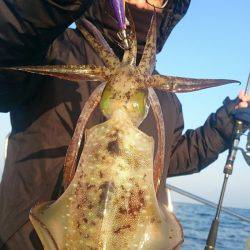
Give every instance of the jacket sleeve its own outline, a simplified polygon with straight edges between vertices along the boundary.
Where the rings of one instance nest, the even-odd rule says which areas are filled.
[[[171,154],[170,165],[168,171],[168,176],[176,176],[198,172],[210,164],[217,159],[219,154],[225,150],[230,146],[234,124],[232,119],[230,113],[234,108],[237,103],[237,100],[231,100],[228,98],[225,99],[223,106],[209,116],[204,125],[194,130],[187,130],[184,135],[182,133],[184,125],[181,106],[177,98],[176,98],[179,108],[179,112],[174,133],[174,143],[172,147]]]
[[[25,65],[41,63],[43,58],[54,39],[60,34],[73,22],[84,13],[84,10],[93,2],[89,0],[18,0],[0,0],[0,67],[6,66]],[[6,112],[12,109],[24,96],[28,96],[28,92],[34,90],[34,86],[24,86],[24,82],[25,74],[19,73],[14,73],[0,72],[0,111]]]

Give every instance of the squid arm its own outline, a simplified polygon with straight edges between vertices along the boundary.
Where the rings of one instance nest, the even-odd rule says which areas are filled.
[[[146,74],[151,75],[155,68],[156,60],[156,14],[154,14],[151,20],[151,23],[150,28],[147,35],[146,45],[145,45],[142,57],[138,67],[142,75]]]
[[[89,21],[85,18],[82,18],[77,21],[77,26],[80,31],[81,27],[81,24],[82,22],[87,29],[92,31],[92,33],[96,40],[100,41],[101,43],[105,48],[108,51],[115,56],[115,55],[112,49],[108,44],[106,40],[101,33],[97,28],[95,25],[94,25]]]
[[[79,149],[81,145],[81,143],[85,130],[86,125],[91,115],[99,103],[101,99],[102,93],[104,89],[105,85],[105,83],[103,83],[97,87],[90,96],[84,106],[78,119],[78,121],[72,139],[68,148],[65,160],[64,167],[64,175],[63,179],[64,191],[68,187],[74,176],[77,166],[77,158],[79,154]]]
[[[147,83],[148,87],[152,87],[168,92],[174,92],[178,93],[189,92],[203,89],[213,87],[224,85],[231,83],[240,83],[240,82],[236,80],[226,79],[202,79],[190,78],[180,77],[168,76],[158,75],[154,75],[149,78],[149,79]]]
[[[1,68],[1,70],[5,70],[22,71],[32,73],[49,76],[71,81],[78,82],[82,80],[97,81],[107,81],[110,75],[110,70],[105,67],[101,66],[103,67],[92,65],[55,65],[57,66],[51,65],[48,65],[44,66],[23,66],[17,67]]]
[[[77,27],[84,37],[98,54],[102,60],[105,66],[109,68],[109,69],[113,69],[117,67],[117,65],[120,65],[120,62],[118,58],[111,49],[107,49],[105,45],[103,45],[100,41],[96,40],[94,36],[93,36],[81,25],[79,21],[77,22],[76,23]]]
[[[160,182],[163,171],[164,165],[165,145],[165,129],[163,116],[162,111],[158,97],[155,92],[153,88],[149,88],[148,91],[148,96],[153,112],[156,121],[158,142],[156,155],[154,161],[154,170],[153,174],[154,182],[154,186],[157,194],[158,189],[160,185]]]

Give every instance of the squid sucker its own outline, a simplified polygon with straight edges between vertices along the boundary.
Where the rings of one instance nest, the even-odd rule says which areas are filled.
[[[153,89],[157,88],[163,91],[180,92],[187,92],[239,81],[223,79],[199,79],[165,76],[152,74],[155,68],[156,58],[156,17],[153,15],[144,50],[140,63],[136,66],[137,46],[134,24],[130,17],[130,32],[131,48],[125,51],[121,62],[95,27],[86,20],[78,24],[78,28],[86,39],[103,61],[104,66],[86,65],[38,66],[13,67],[6,70],[19,70],[38,74],[47,75],[77,82],[84,80],[101,82],[86,103],[81,113],[71,142],[66,155],[64,170],[64,182],[65,192],[54,202],[43,203],[32,208],[30,214],[30,219],[45,249],[108,249],[146,249],[150,250],[171,249],[176,249],[183,241],[182,229],[172,212],[162,211],[158,203],[156,195],[159,187],[164,166],[165,136],[163,117],[159,101]],[[137,128],[147,115],[149,105],[151,105],[157,125],[158,135],[158,142],[154,158],[154,139]],[[85,132],[85,125],[98,104],[103,114],[107,120],[103,123],[95,126]],[[80,152],[80,144],[85,134],[84,149]],[[85,27],[91,27],[94,32],[90,33]]]

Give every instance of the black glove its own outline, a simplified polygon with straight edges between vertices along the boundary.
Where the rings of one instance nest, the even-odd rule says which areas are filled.
[[[240,99],[238,98],[231,100],[227,97],[224,101],[223,103],[229,115],[230,114],[234,120],[238,120],[242,121],[248,128],[250,125],[250,107],[244,108],[237,108],[236,110],[236,106],[240,103]]]
[[[250,125],[250,107],[246,107],[248,108],[239,108],[232,111],[231,114],[232,115],[234,119],[242,121],[245,125],[249,127]]]

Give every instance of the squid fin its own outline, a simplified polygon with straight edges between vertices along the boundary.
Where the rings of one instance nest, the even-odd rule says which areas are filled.
[[[47,208],[52,204],[51,200],[50,202],[46,202],[38,205],[32,208],[29,215],[29,218],[36,231],[39,235],[39,237],[45,250],[59,250],[59,247],[56,242],[53,236],[49,230],[46,226],[41,220],[39,215]]]

